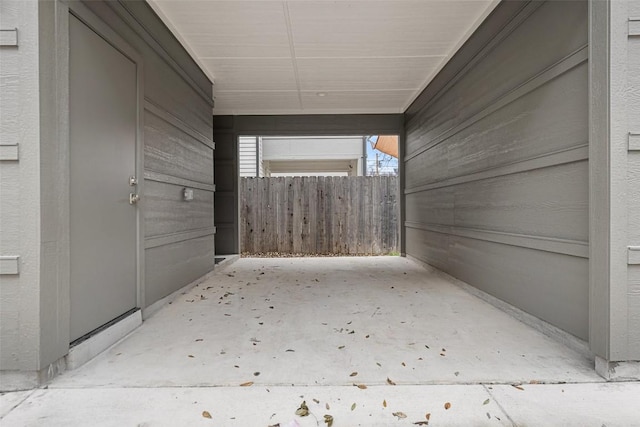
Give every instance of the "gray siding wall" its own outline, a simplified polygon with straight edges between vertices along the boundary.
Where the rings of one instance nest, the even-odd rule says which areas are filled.
[[[640,378],[640,1],[611,1],[590,3],[590,142],[591,213],[590,256],[590,348],[596,356],[596,371],[608,379]]]
[[[3,46],[0,50],[0,85],[3,93],[0,108],[0,193],[0,282],[0,382],[2,390],[33,387],[65,366],[61,359],[69,352],[69,275],[69,133],[68,124],[69,8],[90,20],[108,39],[121,38],[142,56],[144,105],[143,121],[144,161],[142,204],[146,274],[142,291],[143,308],[210,271],[214,266],[213,206],[212,85],[184,49],[145,2],[137,1],[42,2],[2,1],[0,5],[1,28],[18,28],[19,46]],[[181,190],[185,187],[195,188],[195,201],[188,204],[181,201]]]
[[[148,306],[212,270],[214,265],[213,186],[213,148],[212,85],[183,48],[145,2],[123,1],[118,3],[89,2],[85,4],[142,55],[144,70],[144,189],[142,208],[144,216],[145,242],[144,302]],[[194,189],[194,200],[189,202],[182,201],[182,191],[185,187]]]
[[[622,16],[628,20],[630,30],[626,38],[623,37],[621,60],[626,56],[624,72],[626,76],[624,93],[627,93],[625,111],[627,119],[628,154],[627,173],[627,186],[629,190],[627,210],[629,219],[627,240],[628,248],[627,294],[629,303],[628,338],[629,345],[628,353],[623,357],[627,360],[640,360],[640,1],[628,2],[628,8]],[[624,18],[618,26],[624,29]]]
[[[588,131],[587,2],[583,1],[555,2],[505,2],[500,5],[405,113],[406,143],[404,152],[406,253],[585,340],[588,336],[588,245],[589,227],[588,204]]]
[[[39,161],[40,146],[39,75],[38,6],[36,2],[4,1],[0,2],[0,24],[3,29],[19,28],[19,46],[4,46],[0,48],[0,254],[0,320],[0,367],[3,371],[36,370],[39,362],[40,320],[39,304],[40,294],[39,284],[41,255],[40,212],[40,186]],[[36,379],[32,377],[30,385],[36,385]],[[10,381],[1,376],[1,382]]]
[[[145,307],[177,290],[213,269],[214,261],[213,192],[213,147],[212,85],[145,2],[125,1],[120,3],[86,2],[88,6],[142,55],[144,66],[144,177],[145,181],[142,207],[144,215],[145,241]],[[194,189],[194,200],[189,202],[182,201],[182,191],[185,187]]]

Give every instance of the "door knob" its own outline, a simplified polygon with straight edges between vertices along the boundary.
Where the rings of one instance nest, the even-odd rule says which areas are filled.
[[[136,204],[139,200],[140,202],[141,196],[138,194],[134,193],[130,193],[129,198],[129,203],[132,205]]]

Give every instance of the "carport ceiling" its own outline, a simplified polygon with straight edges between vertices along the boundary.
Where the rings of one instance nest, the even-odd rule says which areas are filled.
[[[336,113],[402,113],[495,6],[497,0],[443,1],[417,0],[320,1],[298,0],[282,1],[150,0],[150,4],[214,82],[216,103],[214,114],[313,114]]]

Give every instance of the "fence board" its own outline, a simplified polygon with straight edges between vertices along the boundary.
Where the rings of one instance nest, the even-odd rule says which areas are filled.
[[[242,177],[240,186],[241,212],[240,224],[242,252],[252,254],[275,252],[283,254],[326,254],[377,255],[398,251],[398,181],[396,177],[292,177],[264,178]]]

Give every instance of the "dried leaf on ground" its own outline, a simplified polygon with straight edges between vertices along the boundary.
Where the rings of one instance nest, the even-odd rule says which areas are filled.
[[[303,401],[300,405],[298,409],[296,410],[295,414],[301,417],[304,417],[309,415],[309,409],[307,405],[306,406],[306,401]]]
[[[327,425],[327,427],[332,427],[333,423],[333,416],[332,416],[328,414],[324,415],[324,421]]]
[[[317,404],[320,404],[320,401],[319,400],[314,398],[315,399],[311,399]]]
[[[519,390],[524,391],[524,388],[517,384],[511,384],[512,386],[513,387]]]
[[[386,399],[385,401],[384,399],[382,404],[385,409],[387,406],[387,404]]]
[[[387,377],[386,382],[390,385],[394,385],[395,387],[396,383],[389,378]]]
[[[367,386],[363,384],[354,384],[356,383],[352,384],[360,389],[367,389]]]
[[[345,348],[345,346],[343,345],[341,346],[339,346],[338,349],[340,349],[340,350]]]
[[[419,421],[412,423],[415,425],[429,425],[429,421]]]
[[[251,381],[246,382],[239,385],[242,387],[252,386],[254,383]]]
[[[207,411],[203,411],[202,413],[202,417],[210,419],[212,419],[212,418],[211,414]]]
[[[351,377],[353,377],[357,375],[358,373],[359,372],[355,372],[355,371],[351,373],[350,376]]]
[[[330,410],[330,406],[329,403],[326,403],[325,406],[326,410]]]
[[[426,413],[425,417],[427,421],[429,421],[431,416],[431,413]]]
[[[445,410],[447,410],[451,408],[451,403],[447,402],[444,405]]]
[[[356,406],[356,403],[353,403],[351,406],[351,411],[355,410]]]
[[[486,405],[490,403],[490,399],[487,398],[483,403],[483,405]]]
[[[398,411],[399,412],[393,412],[392,415],[397,417],[398,419],[402,419],[407,418],[407,415],[402,412]]]

